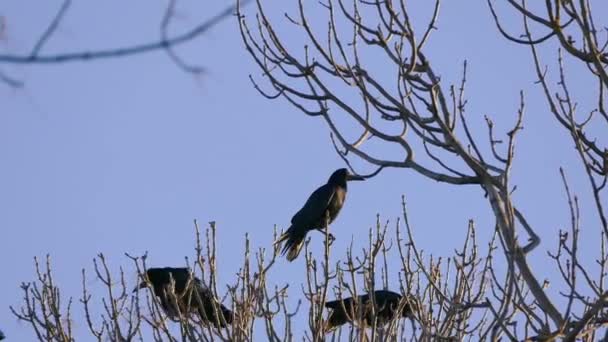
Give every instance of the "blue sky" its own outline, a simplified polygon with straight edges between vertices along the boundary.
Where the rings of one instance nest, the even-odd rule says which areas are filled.
[[[0,64],[0,70],[25,82],[24,89],[12,89],[0,83],[0,194],[2,245],[0,252],[4,274],[0,289],[0,327],[13,341],[31,338],[29,327],[13,318],[7,306],[20,306],[20,282],[34,279],[33,256],[51,255],[57,283],[64,289],[63,295],[79,297],[81,268],[91,270],[93,257],[103,251],[113,267],[131,266],[124,253],[140,254],[149,251],[149,266],[177,266],[194,253],[193,218],[202,223],[217,220],[221,285],[232,280],[241,260],[239,250],[248,231],[255,247],[270,246],[274,224],[284,229],[312,190],[324,183],[334,169],[345,166],[334,151],[324,121],[307,117],[284,101],[269,101],[258,95],[248,80],[249,73],[261,81],[258,70],[242,46],[235,18],[230,18],[202,37],[176,49],[185,60],[205,66],[209,73],[197,78],[178,69],[163,52],[94,62],[30,67]],[[445,81],[457,81],[464,59],[469,60],[468,113],[479,137],[485,137],[483,115],[490,115],[504,133],[514,121],[520,88],[527,93],[525,128],[520,137],[513,183],[518,184],[515,200],[544,239],[531,261],[542,277],[555,277],[545,252],[556,245],[558,228],[567,228],[569,217],[557,168],[564,166],[574,191],[580,195],[583,216],[594,208],[585,193],[588,189],[569,137],[552,119],[539,88],[533,84],[535,78],[528,50],[501,39],[485,5],[446,2],[427,53]],[[386,170],[374,179],[350,186],[348,202],[332,229],[338,239],[333,247],[334,257],[343,255],[352,237],[361,245],[377,214],[392,221],[400,215],[400,195],[406,194],[419,245],[427,252],[448,255],[462,242],[469,218],[476,219],[482,240],[490,236],[494,224],[480,188],[438,184],[407,170]],[[42,54],[108,48],[157,39],[163,8],[143,1],[76,2]],[[6,19],[6,31],[0,45],[0,53],[26,54],[61,2],[6,1],[0,5],[0,15]],[[221,3],[178,2],[179,18],[172,31],[181,32],[222,7]],[[271,275],[279,284],[286,279],[297,284],[304,279],[302,259],[290,264],[282,259]],[[587,214],[582,221],[584,249],[594,251],[598,226],[592,214]],[[588,100],[582,71],[573,67],[570,78],[583,108]],[[302,36],[286,32],[285,39],[297,46]],[[512,14],[504,19],[510,29],[519,27]],[[356,162],[363,174],[374,169]],[[312,239],[317,251],[321,243],[320,234]],[[554,46],[546,45],[545,53],[554,53]],[[253,14],[252,5],[245,12]]]

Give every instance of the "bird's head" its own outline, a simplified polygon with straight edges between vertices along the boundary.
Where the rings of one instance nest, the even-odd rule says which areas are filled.
[[[147,288],[149,284],[153,284],[153,285],[159,282],[160,275],[160,271],[161,269],[152,268],[147,270],[146,274],[141,276],[142,280],[140,284],[135,288],[134,287],[133,292],[135,292],[139,290],[140,289]]]
[[[365,180],[365,178],[361,176],[352,174],[346,168],[342,168],[335,171],[334,172],[330,177],[328,181],[328,184],[336,184],[345,186],[347,181],[361,180]]]
[[[184,286],[181,284],[186,282],[189,276],[189,268],[174,268],[166,267],[164,268],[149,268],[146,273],[142,282],[132,291],[134,292],[140,289],[147,288],[149,283],[153,285],[154,288],[159,288],[170,283],[172,278],[178,286],[176,287]]]
[[[141,289],[149,287],[148,286],[148,285],[146,281],[145,280],[143,281],[136,287],[132,290],[132,292],[136,292]]]

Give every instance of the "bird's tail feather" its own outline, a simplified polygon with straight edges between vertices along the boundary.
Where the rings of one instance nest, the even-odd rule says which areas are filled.
[[[328,319],[323,322],[323,330],[325,334],[329,333],[330,332],[335,329],[336,329],[336,326],[329,320],[331,319]]]
[[[292,225],[285,233],[283,233],[275,243],[280,243],[285,242],[282,251],[282,255],[287,254],[287,261],[293,261],[298,256],[304,244],[306,232],[302,233],[299,229],[297,229]]]

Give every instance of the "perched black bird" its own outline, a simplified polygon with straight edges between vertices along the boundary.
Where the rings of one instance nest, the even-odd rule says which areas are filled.
[[[3,340],[5,337],[4,333],[0,330],[0,340]]]
[[[202,284],[201,280],[195,277],[192,280],[189,268],[176,268],[166,267],[164,268],[149,268],[146,273],[147,281],[143,281],[134,291],[148,287],[148,283],[152,284],[154,294],[160,299],[161,306],[165,312],[170,318],[175,319],[179,318],[179,312],[185,315],[194,312],[198,313],[203,323],[210,323],[217,327],[224,327],[228,324],[232,323],[234,317],[233,312],[217,301],[209,288]],[[171,287],[171,278],[175,284],[173,290]],[[218,319],[217,313],[221,314],[224,319]],[[170,294],[174,292],[175,298]],[[178,302],[178,307],[174,304]]]
[[[302,208],[295,214],[291,220],[291,226],[286,232],[281,235],[276,243],[281,243],[285,241],[282,254],[287,254],[288,261],[293,261],[299,254],[303,245],[307,233],[311,230],[318,230],[323,232],[323,229],[335,219],[343,206],[346,197],[347,189],[347,181],[356,180],[365,180],[360,176],[350,174],[346,168],[342,168],[335,171],[330,177],[326,184],[320,187],[312,193]]]
[[[369,294],[358,296],[355,300],[351,297],[324,303],[325,307],[332,310],[326,322],[326,331],[331,330],[350,321],[361,321],[365,320],[366,326],[371,326],[373,322],[372,312],[373,313],[372,301]],[[402,298],[401,294],[386,290],[374,291],[376,310],[377,324],[380,326],[384,325],[397,316],[398,317],[405,317],[414,318],[412,308],[418,308],[414,298],[409,299],[408,303],[404,306],[400,313],[397,313],[398,307]]]

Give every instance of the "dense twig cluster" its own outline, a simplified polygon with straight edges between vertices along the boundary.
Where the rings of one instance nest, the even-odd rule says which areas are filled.
[[[416,340],[460,340],[465,337],[487,333],[488,316],[473,316],[473,309],[490,305],[484,297],[487,288],[492,286],[492,256],[495,246],[488,246],[487,254],[482,256],[476,241],[475,227],[472,222],[462,248],[449,258],[437,258],[425,255],[415,243],[413,228],[409,225],[404,201],[404,220],[392,225],[378,221],[376,227],[369,230],[369,246],[359,254],[349,249],[346,256],[332,264],[328,244],[322,257],[316,258],[306,249],[307,280],[303,289],[304,295],[295,307],[289,307],[286,300],[289,295],[299,297],[298,291],[289,291],[289,286],[268,278],[268,273],[276,264],[279,248],[275,247],[267,260],[265,248],[259,249],[252,258],[249,240],[245,239],[244,261],[235,278],[222,292],[218,290],[217,274],[226,273],[217,268],[215,243],[216,225],[212,222],[206,232],[206,244],[204,248],[196,224],[197,240],[194,262],[186,261],[214,295],[235,313],[233,322],[225,329],[181,314],[168,317],[162,307],[164,303],[148,291],[144,298],[141,291],[132,292],[139,282],[128,282],[122,267],[115,276],[102,253],[94,259],[95,278],[101,281],[106,294],[94,294],[88,289],[90,282],[83,269],[82,293],[77,310],[73,304],[73,298],[62,295],[54,281],[49,257],[44,267],[36,261],[37,280],[23,284],[24,304],[20,309],[10,308],[19,319],[29,323],[40,340],[73,341],[78,336],[73,329],[75,310],[86,319],[88,334],[100,341],[108,339],[116,341],[146,340],[167,341],[187,340],[192,341],[208,340],[245,341],[265,337],[272,341],[288,341],[300,334],[313,341],[324,340],[326,333],[334,341],[347,336],[352,339],[381,338]],[[408,306],[410,320],[405,321],[394,315],[382,321],[384,306],[372,305],[365,308],[355,303],[353,313],[347,313],[347,321],[352,321],[351,327],[328,330],[323,309],[328,297],[335,297],[338,301],[389,287],[397,288],[410,295],[401,297],[394,309],[398,311]],[[140,279],[145,279],[146,255],[138,257],[127,255]],[[306,314],[302,309],[308,304],[308,329],[294,323]],[[389,259],[400,260],[398,273],[389,268]],[[177,304],[179,293],[170,292],[170,301]],[[367,315],[356,314],[358,310],[368,310]],[[395,238],[386,236],[392,230]]]

